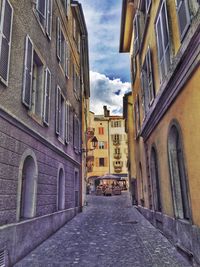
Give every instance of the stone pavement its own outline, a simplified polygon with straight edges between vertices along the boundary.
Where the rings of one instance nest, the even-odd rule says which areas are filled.
[[[34,250],[26,257],[14,267],[69,267],[73,266],[82,267],[137,267],[187,267],[191,266],[176,250],[167,239],[144,218],[135,208],[131,206],[127,193],[124,193],[120,196],[105,197],[103,196],[88,196],[88,205],[83,212],[79,214],[47,240]]]

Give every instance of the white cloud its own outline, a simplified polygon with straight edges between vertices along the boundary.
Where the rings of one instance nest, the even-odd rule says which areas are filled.
[[[90,101],[91,99],[90,109],[96,114],[103,114],[103,106],[106,105],[111,112],[111,114],[120,115],[122,114],[123,102],[122,98],[124,94],[131,90],[131,86],[129,82],[123,82],[118,78],[112,80],[110,79],[105,75],[97,72],[91,71],[90,72],[90,84],[91,96]]]
[[[130,66],[129,55],[127,54],[120,54],[119,51],[120,27],[121,9],[121,1],[111,0],[110,1],[104,0],[79,0],[82,5],[88,31],[89,45],[89,52],[90,64],[91,70],[101,73],[105,73],[108,77],[121,77],[123,81],[130,81],[129,66]]]

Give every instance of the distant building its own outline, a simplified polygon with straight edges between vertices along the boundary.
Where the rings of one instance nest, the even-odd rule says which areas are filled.
[[[199,177],[200,173],[199,156],[200,141],[199,134],[200,130],[199,121],[200,107],[199,103],[200,97],[199,85],[200,79],[199,61],[200,57],[200,14],[199,1],[176,1],[160,0],[162,1],[123,0],[122,9],[120,45],[120,52],[129,52],[131,60],[132,93],[134,120],[134,146],[137,186],[137,197],[139,210],[156,226],[184,253],[191,259],[195,259],[200,265],[200,218],[199,207],[200,199],[199,192],[200,188]]]
[[[127,135],[125,131],[124,120],[122,116],[116,116],[110,115],[110,113],[106,106],[104,106],[104,115],[95,115],[94,113],[90,113],[91,118],[90,123],[90,127],[93,131],[98,140],[98,147],[94,150],[88,153],[88,165],[91,167],[88,167],[88,177],[96,177],[101,176],[107,173],[115,175],[123,179],[127,179],[127,157],[128,153],[127,142]]]
[[[83,109],[87,109],[87,104],[89,96],[89,77],[87,31],[81,5],[76,1],[45,0],[29,1],[0,0],[0,7],[0,226],[0,254],[1,262],[11,266],[37,246],[75,215],[80,209],[82,205],[81,190],[82,179],[81,134],[82,124],[85,120],[82,116]]]

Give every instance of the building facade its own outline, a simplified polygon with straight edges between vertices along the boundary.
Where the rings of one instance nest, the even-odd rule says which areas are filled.
[[[121,178],[127,179],[127,156],[128,152],[127,141],[127,135],[125,131],[124,120],[122,116],[116,116],[110,115],[110,112],[105,105],[104,108],[104,115],[96,115],[91,112],[90,128],[91,128],[98,141],[98,146],[94,150],[89,152],[89,160],[91,160],[91,169],[88,169],[88,177],[96,177],[101,176],[107,173],[112,174]],[[90,146],[91,149],[91,143]]]
[[[89,97],[89,76],[87,38],[87,30],[81,5],[76,1],[47,0],[25,1],[1,0],[0,5],[0,152],[0,255],[6,265],[11,266],[37,246],[76,214],[82,205],[81,200],[81,165],[82,161],[81,150],[81,143],[82,113],[83,105]]]
[[[120,52],[129,52],[131,61],[132,90],[135,136],[134,135],[137,187],[137,198],[139,210],[175,244],[177,248],[187,255],[189,259],[194,260],[200,263],[199,253],[200,249],[200,215],[198,205],[200,200],[198,192],[200,187],[199,180],[200,169],[198,163],[200,142],[198,117],[200,113],[199,99],[200,95],[199,91],[200,77],[199,65],[200,15],[199,1],[177,1],[173,0],[151,1],[124,1],[122,7],[121,33],[120,40]]]

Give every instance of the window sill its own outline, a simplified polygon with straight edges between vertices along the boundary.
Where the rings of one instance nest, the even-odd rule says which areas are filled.
[[[64,139],[62,139],[59,135],[58,137],[58,141],[64,145],[65,145],[65,143]]]

